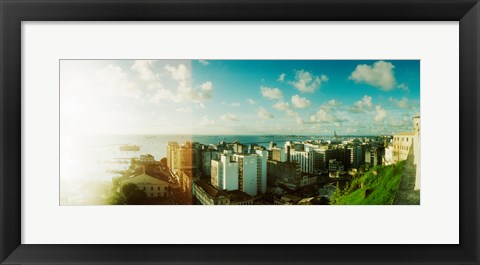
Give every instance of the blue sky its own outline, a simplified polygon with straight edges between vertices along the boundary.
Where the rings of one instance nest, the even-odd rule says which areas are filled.
[[[335,129],[340,135],[379,135],[411,130],[411,117],[420,113],[420,61],[415,60],[209,60],[70,60],[61,62],[61,119],[66,121],[66,129],[70,131],[89,133],[144,134],[297,134],[331,135]],[[76,127],[95,128],[91,129],[80,129]]]

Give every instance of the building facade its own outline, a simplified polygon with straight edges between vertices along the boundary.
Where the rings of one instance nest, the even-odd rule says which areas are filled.
[[[167,147],[167,164],[172,173],[177,166],[176,162],[177,163],[178,163],[177,156],[177,151],[179,147],[178,143],[176,142],[168,142]]]
[[[255,152],[257,156],[257,194],[262,194],[266,193],[267,189],[267,169],[268,151],[266,150],[262,150],[257,149]]]
[[[206,205],[226,205],[230,204],[230,196],[226,192],[219,190],[210,184],[202,180],[198,180],[193,183],[192,190],[192,194],[197,204]]]
[[[393,139],[393,162],[396,163],[396,162],[406,160],[407,158],[413,143],[414,137],[415,136],[414,132],[401,132],[403,133],[394,134]]]
[[[287,161],[286,152],[284,148],[275,147],[271,149],[272,153],[272,160],[283,162]]]
[[[293,162],[298,163],[300,166],[301,172],[310,174],[314,174],[314,170],[315,166],[314,161],[314,151],[301,151],[291,150],[290,153],[290,161]]]
[[[420,186],[421,162],[421,155],[420,151],[421,147],[420,126],[420,116],[416,116],[412,118],[413,122],[414,134],[414,143],[413,148],[414,146],[414,163],[416,166],[416,178],[414,190],[420,190]]]
[[[219,152],[215,150],[204,149],[206,150],[202,150],[201,159],[201,170],[202,174],[205,178],[210,179],[211,173],[211,161],[214,160],[218,160],[220,156]]]
[[[245,192],[250,195],[255,196],[257,195],[257,155],[244,155],[234,154],[233,159],[237,162],[238,166],[238,190]]]
[[[121,186],[131,183],[136,185],[140,190],[144,191],[148,198],[161,197],[166,197],[167,195],[168,189],[170,185],[168,181],[162,180],[143,173],[144,174],[134,175],[121,181]]]
[[[273,186],[277,183],[280,182],[294,189],[301,187],[301,181],[302,179],[300,165],[296,163],[292,162],[283,162],[272,160],[267,160],[267,181],[269,186]]]
[[[211,160],[211,181],[212,185],[219,189],[224,190],[235,190],[239,189],[239,179],[238,175],[239,169],[238,162],[234,160],[231,152],[226,151],[221,155],[219,160]]]

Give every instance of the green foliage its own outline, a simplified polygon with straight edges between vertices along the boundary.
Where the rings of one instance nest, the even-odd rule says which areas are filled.
[[[121,177],[116,177],[112,178],[112,185],[106,199],[106,203],[110,205],[122,205],[126,203],[125,197],[120,193],[120,183]]]
[[[358,177],[353,179],[345,189],[337,189],[332,198],[331,204],[352,205],[388,205],[392,204],[399,185],[405,161],[401,161],[393,165],[385,166],[376,166],[371,168],[366,172]]]
[[[140,190],[138,186],[132,183],[129,183],[122,186],[121,191],[122,194],[125,199],[126,203],[127,204],[131,205],[135,205],[144,204],[146,200],[146,194],[144,191]]]

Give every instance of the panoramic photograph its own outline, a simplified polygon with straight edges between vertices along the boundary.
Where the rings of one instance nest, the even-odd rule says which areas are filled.
[[[60,118],[60,135],[59,204],[63,206],[124,205],[212,205],[326,205],[420,205],[421,172],[420,149],[420,60],[162,60],[70,60],[60,60]]]

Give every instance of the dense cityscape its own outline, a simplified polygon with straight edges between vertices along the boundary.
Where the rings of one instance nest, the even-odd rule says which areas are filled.
[[[338,205],[363,205],[420,204],[420,60],[222,60],[187,59],[173,60],[60,60],[60,205]]]
[[[378,171],[405,161],[415,167],[414,171],[406,173],[404,169],[409,165],[402,165],[399,175],[400,180],[390,197],[398,200],[381,204],[411,204],[412,200],[401,201],[398,189],[400,182],[414,181],[406,191],[419,196],[413,200],[413,204],[419,204],[420,174],[419,162],[420,144],[420,116],[412,118],[413,130],[389,136],[343,137],[334,134],[329,140],[312,138],[304,141],[286,141],[282,146],[273,141],[266,147],[256,143],[224,142],[208,145],[197,142],[169,142],[166,151],[167,157],[156,160],[151,154],[144,154],[137,158],[132,158],[130,166],[120,177],[114,178],[112,192],[109,203],[117,204],[234,205],[317,205],[342,204],[338,197],[348,195],[340,193],[349,189],[354,180],[371,172],[376,176]],[[363,189],[364,198],[374,195],[375,190],[364,187],[361,185],[354,190]],[[138,146],[124,146],[123,149],[137,150]],[[386,182],[394,182],[393,176],[385,176]],[[389,188],[385,186],[376,188],[383,193]],[[371,204],[366,201],[361,201],[357,204]]]

